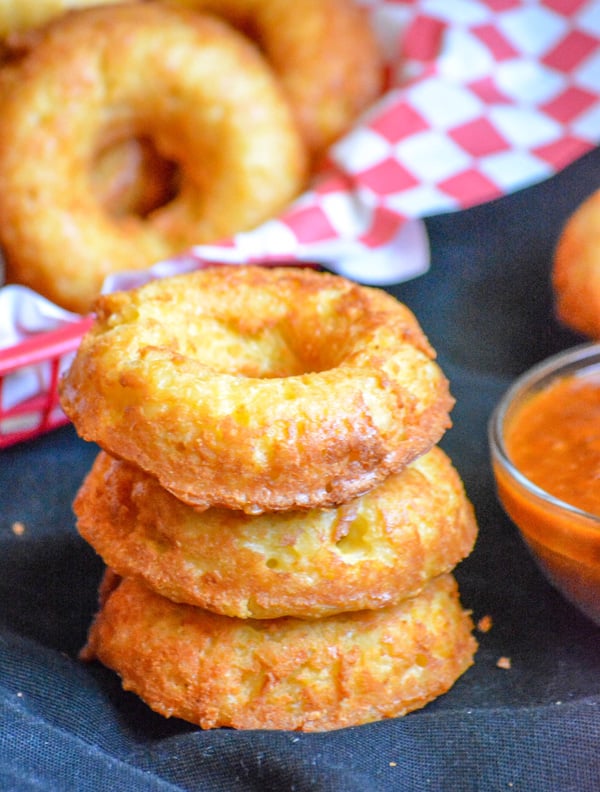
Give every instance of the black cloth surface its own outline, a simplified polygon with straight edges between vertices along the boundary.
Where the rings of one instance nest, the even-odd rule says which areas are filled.
[[[490,613],[494,628],[477,636],[480,644],[475,664],[448,693],[422,710],[402,718],[323,734],[218,731],[204,732],[185,723],[156,716],[134,695],[122,692],[117,676],[97,664],[83,664],[76,658],[95,608],[102,563],[76,532],[70,504],[98,449],[80,440],[70,426],[0,453],[0,789],[6,792],[136,790],[379,792],[393,790],[586,792],[600,789],[600,629],[567,603],[543,578],[496,500],[490,465],[486,427],[493,406],[513,379],[536,361],[584,339],[560,326],[553,317],[550,271],[552,251],[564,219],[600,182],[600,150],[596,150],[548,181],[473,210],[428,219],[433,262],[429,274],[389,289],[415,311],[436,350],[458,403],[453,412],[454,426],[441,442],[461,474],[477,512],[481,532],[474,552],[456,571],[464,606],[472,610],[475,620]],[[501,656],[511,658],[511,669],[496,667]],[[26,526],[22,536],[12,531],[15,520]]]

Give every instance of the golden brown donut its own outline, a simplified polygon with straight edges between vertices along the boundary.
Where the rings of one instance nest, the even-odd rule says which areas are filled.
[[[252,517],[226,509],[209,509],[201,513],[175,499],[152,476],[101,451],[73,503],[79,532],[118,575],[137,578],[164,597],[240,618],[319,617],[339,612],[384,607],[417,593],[428,580],[450,570],[471,551],[477,531],[472,507],[466,499],[460,478],[445,454],[436,447],[401,472],[392,475],[367,494],[336,509],[268,514]]]
[[[559,237],[554,257],[552,275],[557,317],[571,328],[594,339],[600,339],[600,189],[584,201],[569,218]]]
[[[81,436],[150,473],[178,498],[197,507],[219,506],[253,512],[335,506],[370,489],[435,445],[449,425],[448,413],[453,403],[446,378],[434,360],[435,354],[410,310],[381,290],[358,285],[335,275],[292,267],[225,266],[155,281],[133,291],[102,296],[96,303],[97,318],[60,387],[62,406]]]
[[[366,12],[352,0],[227,0],[169,0],[172,4],[217,14],[257,41],[282,82],[305,140],[314,156],[321,153],[351,127],[357,116],[372,104],[382,90],[382,58]]]
[[[110,5],[118,2],[121,0],[0,0],[0,38],[4,38],[14,33],[29,30],[59,16],[69,10],[91,6]]]
[[[141,137],[111,142],[98,152],[91,170],[92,187],[103,207],[114,216],[131,213],[143,216],[153,209],[166,203],[176,194],[176,175],[171,164],[160,158],[150,141]],[[119,0],[43,0],[39,2],[17,2],[10,0],[4,3],[0,0],[0,102],[4,91],[10,89],[18,71],[12,68],[35,47],[42,35],[41,25],[71,9],[94,5],[108,5]],[[18,80],[14,86],[19,89]]]
[[[240,620],[214,614],[192,606],[177,604],[154,593],[136,581],[125,579],[104,588],[104,602],[92,626],[82,658],[99,660],[120,675],[123,687],[136,693],[155,711],[167,717],[178,717],[207,729],[224,726],[240,729],[263,729],[321,731],[348,727],[402,715],[419,708],[447,691],[472,663],[476,647],[469,615],[462,609],[454,579],[449,575],[431,581],[420,595],[391,608],[337,615],[319,620]]]
[[[64,307],[81,312],[87,312],[106,275],[114,271],[140,269],[198,243],[214,241],[253,226],[277,213],[301,188],[305,172],[305,151],[278,82],[260,54],[245,38],[217,19],[153,3],[141,7],[128,3],[71,12],[48,24],[40,41],[18,65],[18,90],[8,92],[0,117],[0,242],[6,251],[8,279],[28,285]],[[106,141],[140,136],[149,137],[162,157],[180,167],[180,188],[176,198],[147,216],[114,218],[104,210],[91,188],[89,170]]]
[[[109,215],[115,217],[132,214],[142,217],[173,199],[178,191],[178,168],[160,156],[151,140],[140,136],[117,140],[108,140],[100,144],[89,168],[91,188],[100,204]],[[15,67],[31,50],[39,33],[34,30],[12,38],[9,46],[4,48],[4,62],[0,48],[0,104],[3,100],[3,94],[11,90],[19,90],[19,70]]]

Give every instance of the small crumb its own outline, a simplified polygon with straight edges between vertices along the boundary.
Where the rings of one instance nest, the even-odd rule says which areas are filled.
[[[393,761],[390,761],[389,764],[390,767],[395,767],[397,766],[397,762]]]
[[[496,664],[498,668],[509,670],[511,667],[511,659],[507,657],[503,656],[498,659],[498,660]]]
[[[477,630],[482,633],[486,633],[490,631],[493,625],[493,621],[491,615],[487,614],[480,619],[477,623]]]
[[[20,536],[24,534],[25,530],[25,525],[19,521],[14,521],[11,527],[12,531],[15,536]]]

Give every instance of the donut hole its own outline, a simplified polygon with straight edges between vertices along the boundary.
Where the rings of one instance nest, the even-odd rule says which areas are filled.
[[[173,201],[179,192],[181,173],[179,165],[161,154],[151,138],[144,136],[135,137],[131,136],[100,146],[93,156],[90,171],[92,191],[108,215],[114,218],[130,215],[143,219],[148,217],[151,213]]]
[[[246,335],[234,324],[211,317],[204,317],[195,323],[194,330],[187,337],[180,335],[179,352],[185,356],[216,372],[232,373],[238,376],[257,378],[283,378],[307,373],[305,364],[288,342],[284,334],[272,329],[267,329]],[[210,339],[210,344],[206,344],[206,339]]]
[[[220,295],[216,304],[206,305],[201,309],[192,299],[186,306],[178,305],[178,312],[169,312],[168,327],[159,314],[166,309],[165,303],[157,304],[157,311],[144,308],[145,342],[151,345],[171,349],[184,358],[216,372],[263,379],[287,378],[322,372],[338,367],[348,355],[349,347],[354,344],[355,326],[346,321],[342,310],[332,310],[332,316],[321,315],[316,329],[312,305],[287,304],[274,294],[262,294],[260,306],[242,289],[232,289],[226,294]],[[286,391],[282,390],[280,397],[286,399]]]

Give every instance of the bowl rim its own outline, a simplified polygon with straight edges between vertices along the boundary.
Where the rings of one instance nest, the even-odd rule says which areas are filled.
[[[545,358],[519,375],[505,391],[492,411],[488,424],[488,439],[493,460],[497,460],[521,487],[539,500],[556,509],[562,510],[579,519],[584,519],[600,530],[600,515],[592,514],[549,493],[526,476],[517,468],[508,455],[504,442],[503,427],[507,414],[515,399],[545,382],[548,384],[565,370],[577,363],[585,364],[588,359],[597,356],[597,362],[600,367],[600,342],[595,341],[579,344]]]

